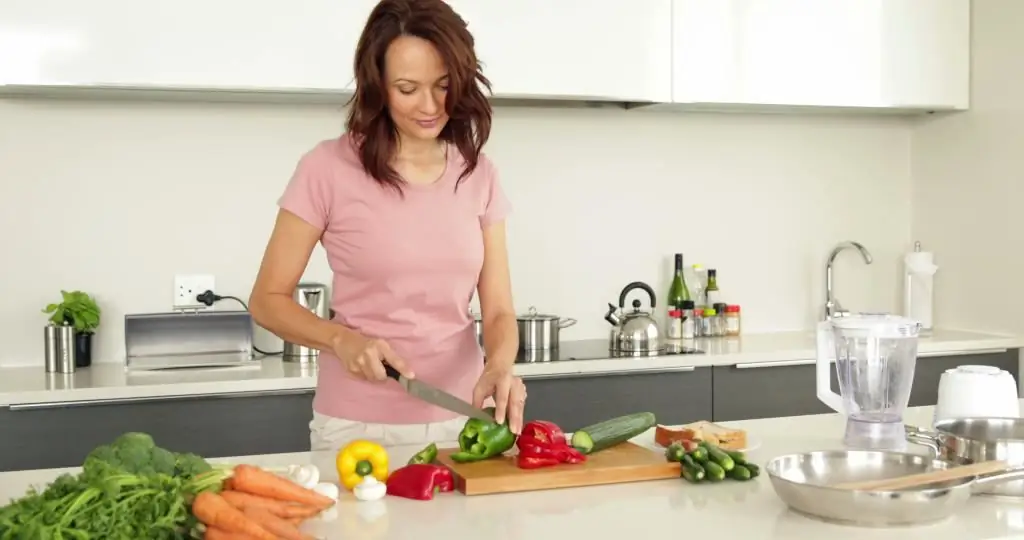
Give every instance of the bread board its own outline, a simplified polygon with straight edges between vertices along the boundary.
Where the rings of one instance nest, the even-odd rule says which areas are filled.
[[[504,456],[478,462],[461,464],[453,462],[449,456],[458,449],[444,449],[439,451],[438,461],[453,471],[456,490],[466,495],[479,495],[590,486],[680,478],[680,464],[666,461],[663,453],[637,445],[630,441],[588,456],[587,462],[576,464],[565,464],[530,470],[517,468],[513,450]]]

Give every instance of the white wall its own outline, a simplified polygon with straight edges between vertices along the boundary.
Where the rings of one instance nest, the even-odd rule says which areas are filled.
[[[936,324],[941,326],[1024,334],[1024,255],[1021,250],[1024,232],[1020,215],[1024,200],[1024,59],[1024,34],[1018,32],[1024,23],[1024,3],[1019,0],[978,0],[973,3],[972,108],[969,112],[926,122],[915,129],[913,140],[913,234],[928,250],[936,252],[936,262],[940,268],[936,278]]]
[[[719,268],[720,284],[728,300],[743,306],[745,332],[809,328],[822,304],[823,258],[836,241],[861,240],[875,255],[876,263],[867,268],[851,253],[837,265],[838,291],[849,309],[892,309],[895,305],[899,256],[910,240],[910,128],[904,120],[889,118],[668,114],[645,111],[537,109],[498,109],[489,153],[502,171],[504,185],[516,208],[509,229],[516,304],[581,319],[579,325],[562,333],[563,339],[606,338],[605,307],[630,280],[645,280],[665,292],[673,251],[683,251],[688,261]],[[104,311],[96,361],[123,360],[123,314],[170,310],[174,273],[215,273],[218,293],[247,296],[272,224],[276,201],[299,155],[317,141],[337,134],[344,114],[335,107],[46,101],[0,102],[0,211],[3,265],[0,300],[0,365],[42,363],[41,307],[57,298],[59,289],[82,289],[96,295]],[[325,261],[319,252],[307,273],[310,278],[327,280]]]

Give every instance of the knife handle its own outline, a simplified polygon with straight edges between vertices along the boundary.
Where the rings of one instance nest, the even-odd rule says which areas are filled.
[[[400,373],[386,362],[381,362],[385,370],[386,376],[396,381],[400,381]]]

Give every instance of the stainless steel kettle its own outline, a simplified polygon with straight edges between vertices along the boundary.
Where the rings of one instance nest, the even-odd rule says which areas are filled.
[[[648,354],[660,352],[664,349],[660,328],[652,313],[656,305],[656,297],[652,288],[645,283],[637,281],[629,284],[621,291],[617,307],[609,302],[605,318],[613,327],[611,334],[610,350],[626,353]],[[651,312],[641,310],[642,302],[638,299],[633,299],[631,312],[625,312],[625,304],[628,294],[637,289],[645,291],[649,297],[649,301]]]

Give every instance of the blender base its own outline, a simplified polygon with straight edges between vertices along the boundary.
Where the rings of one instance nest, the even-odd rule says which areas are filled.
[[[906,431],[902,421],[892,422],[865,421],[851,417],[847,419],[844,440],[844,446],[855,449],[893,451],[903,451],[907,450]]]

